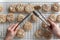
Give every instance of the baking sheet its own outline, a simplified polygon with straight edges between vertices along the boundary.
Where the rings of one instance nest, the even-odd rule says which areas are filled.
[[[31,24],[33,24],[33,27],[31,31],[26,32],[26,34],[24,38],[20,39],[20,38],[14,38],[14,40],[37,40],[35,37],[34,34],[36,30],[38,30],[41,27],[41,23],[42,21],[39,18],[37,22]],[[6,31],[9,25],[13,23],[9,23],[10,22],[2,23],[2,24],[0,24],[0,37],[3,38],[5,37]],[[0,12],[0,14],[8,14],[8,8],[10,4],[19,4],[19,2],[17,3],[17,2],[2,2],[0,4],[3,5],[4,10],[2,12]],[[36,4],[42,5],[42,4],[49,4],[49,5],[53,4],[53,2],[48,2],[47,3],[46,2],[44,3],[44,2],[41,2],[41,3],[40,2],[39,3],[38,2],[35,2],[36,3],[30,2],[32,4],[36,5]],[[47,18],[52,12],[49,12],[45,14],[43,12],[42,13]],[[21,25],[19,25],[21,28],[25,22],[31,18],[30,17],[29,18],[27,18],[27,20],[24,21]],[[55,12],[56,15],[60,14],[60,12]],[[17,16],[19,13],[14,13],[15,16]],[[51,39],[56,39],[56,37],[54,36]],[[41,38],[41,40],[45,40],[44,38]],[[24,4],[28,4],[28,2],[26,2]],[[13,22],[14,23],[14,22]],[[39,40],[39,39],[38,40]]]

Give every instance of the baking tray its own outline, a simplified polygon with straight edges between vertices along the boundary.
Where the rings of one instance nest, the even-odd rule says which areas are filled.
[[[36,30],[38,30],[41,27],[41,22],[43,22],[39,18],[37,22],[31,24],[33,24],[32,30],[28,31],[28,32],[27,31],[25,37],[21,39],[20,38],[14,38],[14,40],[39,40],[39,39],[37,39],[35,37],[34,34]],[[1,5],[3,5],[4,10],[2,12],[0,12],[0,14],[8,14],[8,7],[9,7],[9,5],[11,5],[11,4],[20,4],[20,3],[23,3],[23,4],[33,4],[36,5],[36,4],[42,5],[42,4],[49,4],[50,5],[56,2],[0,2]],[[10,22],[2,23],[2,24],[0,24],[0,38],[4,38],[5,37],[6,31],[9,25],[13,23],[9,23]],[[48,12],[45,14],[42,12],[43,15],[47,18],[52,12]],[[28,19],[23,22],[21,25],[18,26],[22,27],[24,23],[30,19],[30,17],[27,18]],[[53,34],[53,37],[51,39],[57,39],[57,37],[54,36]],[[55,12],[56,15],[60,14],[60,12]],[[15,16],[17,16],[19,13],[14,13]],[[43,38],[40,39],[40,40],[47,40]],[[58,3],[58,2],[57,2]],[[60,3],[59,3],[60,4]],[[14,23],[14,22],[13,22]]]

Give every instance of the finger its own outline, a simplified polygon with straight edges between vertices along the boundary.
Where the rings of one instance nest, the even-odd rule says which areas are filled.
[[[15,30],[18,26],[19,23],[17,23],[13,26],[12,30]]]
[[[9,26],[8,29],[12,29],[12,27],[16,24],[13,24]]]
[[[15,32],[16,34],[19,28],[18,26],[15,30]]]
[[[49,19],[48,18],[48,22],[52,25],[55,25],[55,23]]]

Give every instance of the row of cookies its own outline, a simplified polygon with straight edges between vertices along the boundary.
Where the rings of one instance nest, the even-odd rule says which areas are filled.
[[[56,12],[60,11],[60,5],[57,3],[52,4],[51,6],[47,4],[43,4],[42,6],[37,4],[38,5],[30,4],[24,4],[26,5],[22,4],[20,4],[14,5],[16,4],[10,5],[9,10],[9,12],[25,12],[30,13],[35,10],[39,10],[42,9],[42,12],[47,12],[52,11]]]

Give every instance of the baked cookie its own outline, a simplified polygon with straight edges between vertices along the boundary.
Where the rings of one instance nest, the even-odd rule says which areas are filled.
[[[35,5],[34,8],[36,10],[40,10],[41,8],[41,6],[39,5]]]
[[[48,19],[49,19],[55,22],[56,20],[56,15],[54,14],[50,14],[52,15],[49,15]]]
[[[56,21],[59,22],[60,22],[60,15],[57,15]]]
[[[17,12],[24,12],[24,5],[22,4],[18,4],[16,7]]]
[[[23,26],[23,29],[26,31],[28,31],[32,29],[32,23],[27,21]]]
[[[44,12],[48,12],[52,9],[51,8],[49,5],[45,4],[43,5],[42,6],[42,11]]]
[[[43,32],[43,37],[47,39],[51,39],[52,35],[52,33],[50,31],[46,30]]]
[[[9,13],[8,15],[7,13],[7,21],[12,22],[15,20],[14,15],[13,13]]]
[[[16,12],[16,4],[12,4],[11,6],[10,4],[9,11],[10,12],[14,12],[12,13]]]
[[[37,15],[36,17],[33,13],[31,16],[31,21],[36,22],[38,20],[37,17]]]
[[[4,14],[0,14],[0,23],[2,23],[6,22],[6,15]]]
[[[19,38],[23,38],[25,35],[25,31],[22,29],[18,29],[17,33],[16,34],[17,37]]]
[[[37,30],[35,33],[35,37],[37,38],[41,38],[43,36],[42,32],[44,31],[41,30]]]
[[[0,12],[3,10],[3,6],[1,4],[0,7]]]
[[[17,17],[17,21],[21,22],[25,17],[23,14],[19,14]]]
[[[43,27],[41,28],[45,28],[44,29],[48,27],[43,21],[41,26]]]
[[[59,4],[57,3],[55,3],[51,6],[51,10],[55,12],[58,12],[59,10]]]
[[[29,4],[25,6],[25,12],[30,13],[33,11],[34,11],[34,6],[30,4]]]

